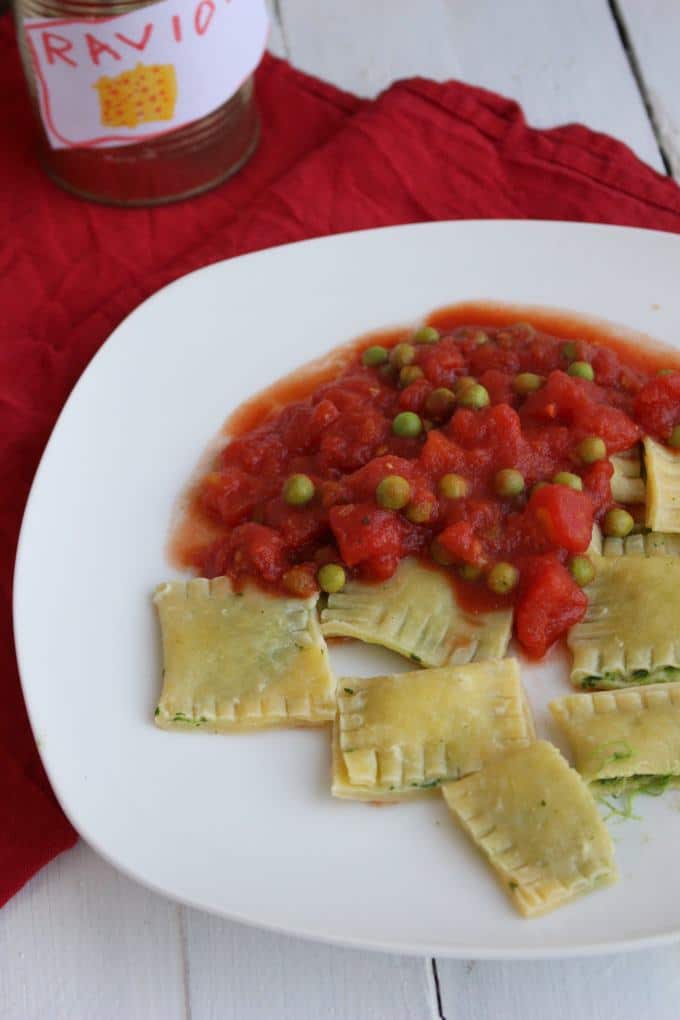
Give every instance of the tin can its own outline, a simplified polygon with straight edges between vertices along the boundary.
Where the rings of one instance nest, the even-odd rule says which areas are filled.
[[[80,197],[125,206],[152,205],[185,198],[212,188],[237,171],[255,150],[260,132],[254,94],[253,73],[265,49],[269,23],[264,0],[49,0],[13,0],[19,45],[38,126],[40,159],[54,181]]]

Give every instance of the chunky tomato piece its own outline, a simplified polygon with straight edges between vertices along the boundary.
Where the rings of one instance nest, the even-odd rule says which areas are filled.
[[[418,365],[422,370],[426,379],[435,387],[452,387],[458,375],[463,374],[464,362],[464,357],[459,347],[454,340],[446,339],[437,344],[420,350],[417,360]]]
[[[520,418],[515,410],[507,404],[500,404],[475,411],[462,408],[457,410],[453,416],[446,431],[458,443],[465,448],[478,451],[484,449],[493,453],[495,469],[515,465],[522,456],[524,447]]]
[[[593,509],[594,516],[598,517],[602,511],[608,509],[612,502],[611,481],[614,471],[613,466],[609,460],[603,460],[595,463],[585,470],[582,476],[584,489],[590,497]]]
[[[397,553],[372,556],[363,561],[359,566],[359,572],[361,576],[367,580],[374,581],[381,581],[388,580],[395,572],[399,564],[400,557]]]
[[[500,348],[493,344],[486,344],[476,348],[470,355],[468,363],[469,369],[468,374],[478,377],[488,370],[495,369],[514,374],[519,370],[520,361],[519,354],[511,348]]]
[[[407,480],[411,488],[411,502],[428,500],[434,502],[435,496],[430,481],[418,462],[394,455],[386,455],[373,459],[366,465],[344,479],[345,502],[362,502],[374,499],[377,486],[385,477],[397,475]]]
[[[366,464],[386,440],[390,432],[389,422],[380,414],[367,407],[363,410],[346,411],[324,431],[320,443],[320,463],[323,468],[335,468],[345,471],[352,471]]]
[[[515,619],[518,638],[528,653],[538,658],[543,656],[555,641],[583,618],[587,607],[587,598],[582,589],[577,586],[568,570],[554,556],[536,557],[524,565],[522,582],[517,602]]]
[[[399,409],[420,413],[423,409],[425,402],[427,396],[432,389],[431,384],[425,379],[419,379],[406,387],[399,395]]]
[[[432,478],[437,479],[446,473],[460,473],[464,470],[466,463],[465,452],[439,429],[433,429],[427,435],[425,443],[420,452],[420,462],[423,468]]]
[[[267,428],[250,435],[246,435],[233,440],[225,447],[220,456],[222,466],[236,466],[255,476],[263,477],[276,475],[285,469],[289,454],[288,448],[272,430]]]
[[[403,529],[401,522],[395,513],[378,509],[373,503],[344,505],[333,507],[330,511],[330,525],[344,561],[348,566],[352,567],[375,557],[392,556],[399,557],[401,553]]]
[[[572,553],[578,553],[586,550],[590,542],[593,523],[593,505],[587,493],[575,490],[563,485],[554,485],[548,484],[534,491],[530,499],[529,508],[550,542]]]
[[[228,526],[232,526],[241,522],[252,512],[262,495],[262,488],[257,479],[235,467],[219,472],[212,472],[203,479],[199,492],[199,497],[202,505],[209,514]]]
[[[543,387],[527,398],[521,410],[522,419],[569,426],[575,441],[585,436],[598,436],[603,439],[610,453],[617,452],[630,448],[640,438],[640,431],[637,425],[620,409],[607,405],[605,392],[594,383],[584,379],[572,377],[561,371],[552,372]]]
[[[665,375],[658,376],[646,383],[639,393],[635,402],[635,414],[643,429],[663,441],[667,441],[675,425],[680,424],[680,371]]]
[[[516,401],[513,386],[513,375],[500,371],[495,368],[484,371],[478,380],[487,390],[492,404],[502,404],[513,405]]]
[[[264,508],[263,523],[268,526],[277,530],[288,548],[297,549],[325,535],[328,530],[328,511],[320,505],[290,506],[280,497],[268,502]]]
[[[452,556],[455,561],[477,565],[483,565],[485,560],[482,540],[476,535],[473,525],[468,521],[461,521],[447,527],[438,534],[437,539],[441,546]]]
[[[338,380],[334,380],[319,387],[312,396],[312,402],[317,404],[325,400],[332,402],[341,412],[351,411],[372,406],[380,406],[381,400],[389,396],[388,392],[383,390],[374,377],[362,374],[350,374]]]
[[[287,567],[284,543],[278,532],[271,528],[252,522],[239,525],[230,533],[226,549],[226,565],[236,576],[253,574],[268,582],[278,582]]]

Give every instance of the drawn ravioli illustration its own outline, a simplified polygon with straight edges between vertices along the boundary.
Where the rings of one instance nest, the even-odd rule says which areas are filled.
[[[114,77],[102,76],[94,85],[99,95],[101,124],[107,127],[120,127],[135,128],[141,124],[159,121],[170,121],[174,115],[177,96],[177,82],[174,64],[145,65],[138,63],[134,69],[125,71]]]

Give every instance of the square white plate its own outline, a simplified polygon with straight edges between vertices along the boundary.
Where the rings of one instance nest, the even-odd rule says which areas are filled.
[[[206,446],[234,406],[284,373],[364,331],[417,321],[431,309],[461,300],[482,299],[558,307],[624,324],[680,347],[680,238],[669,234],[580,224],[486,221],[416,225],[350,234],[273,249],[208,267],[174,283],[141,306],[118,328],[82,376],[58,421],[36,477],[22,528],[15,581],[15,630],[24,692],[44,763],[62,807],[85,839],[128,875],[180,901],[257,925],[351,945],[470,958],[566,955],[644,945],[680,936],[679,815],[676,793],[635,803],[642,820],[612,826],[621,872],[621,882],[538,921],[520,921],[477,854],[449,818],[440,798],[380,808],[334,800],[329,796],[329,739],[326,731],[292,731],[221,737],[160,732],[152,723],[160,670],[157,630],[149,596],[156,583],[173,573],[164,554],[173,504]],[[567,689],[566,660],[560,652],[523,672],[542,732],[546,732],[546,701]],[[394,657],[360,646],[332,650],[338,674],[379,672]]]

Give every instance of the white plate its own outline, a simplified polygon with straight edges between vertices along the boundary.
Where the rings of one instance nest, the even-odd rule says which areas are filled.
[[[155,584],[172,573],[163,554],[173,503],[208,442],[235,404],[295,366],[367,330],[416,320],[430,309],[462,299],[487,298],[560,307],[614,320],[673,344],[680,338],[680,238],[662,233],[586,225],[487,221],[409,226],[345,235],[283,247],[217,264],[180,280],[142,305],[118,328],[87,369],[61,415],[38,471],[23,524],[16,571],[15,627],[24,692],[45,767],[62,806],[83,837],[114,864],[144,884],[186,903],[257,925],[356,946],[476,958],[567,955],[648,944],[680,936],[680,813],[675,793],[635,804],[643,820],[613,826],[622,882],[537,921],[520,921],[476,853],[449,819],[439,798],[381,809],[333,800],[328,793],[329,741],[325,731],[292,731],[228,737],[160,732],[150,719],[160,683],[157,631],[149,596]],[[541,725],[549,698],[567,691],[565,661],[558,656],[524,674]],[[339,672],[377,672],[389,657],[360,647],[332,652]]]

